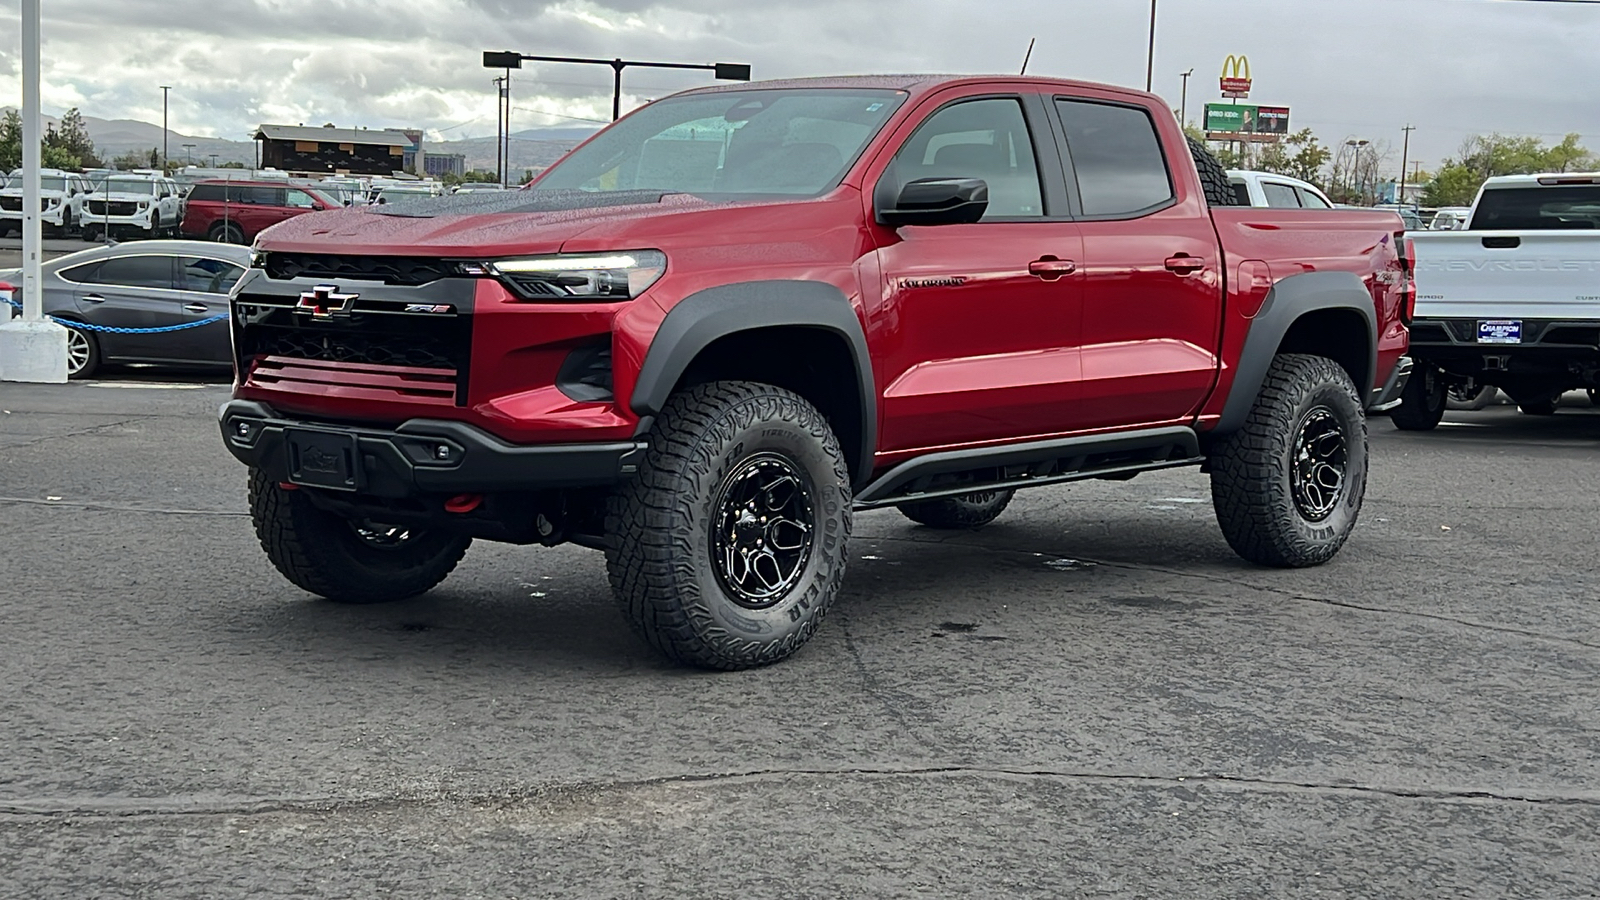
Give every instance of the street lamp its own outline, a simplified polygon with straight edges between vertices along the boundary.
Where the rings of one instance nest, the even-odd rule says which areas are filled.
[[[1153,82],[1153,57],[1156,27],[1157,0],[1151,0],[1148,49],[1147,54],[1147,67],[1146,92],[1151,91]]]
[[[168,98],[171,87],[163,84],[160,88],[163,94],[163,130],[162,153],[162,168],[164,173],[168,165],[169,156],[168,151]]]
[[[1195,70],[1191,67],[1188,71],[1180,74],[1182,81],[1181,107],[1180,112],[1180,126],[1187,126],[1186,107],[1187,82]]]
[[[529,55],[511,51],[484,51],[482,64],[487,68],[504,68],[508,79],[510,68],[521,68],[522,60],[607,65],[614,71],[613,120],[620,118],[620,99],[622,71],[628,66],[657,68],[714,70],[714,77],[719,80],[750,81],[752,67],[748,64],[719,63],[711,64],[688,64],[624,60],[620,58],[610,59],[561,57]]]
[[[186,151],[187,164],[192,166],[193,162],[192,157],[192,150],[196,145],[192,143],[186,143],[181,145]]]
[[[211,163],[211,168],[216,168],[217,164],[217,155],[218,154],[214,153],[209,154]]]
[[[1369,140],[1363,139],[1346,140],[1346,146],[1354,148],[1354,157],[1352,165],[1352,171],[1356,184],[1358,204],[1364,204],[1364,193],[1359,166],[1359,158],[1361,149],[1369,144]]]

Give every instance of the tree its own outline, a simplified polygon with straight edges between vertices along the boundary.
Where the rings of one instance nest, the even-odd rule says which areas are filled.
[[[130,151],[113,158],[110,162],[111,167],[118,170],[128,170],[146,167],[146,155],[140,151]]]
[[[1324,185],[1322,171],[1332,158],[1332,151],[1322,146],[1310,129],[1303,129],[1279,143],[1267,144],[1256,163],[1258,169],[1292,177],[1315,184],[1321,189]]]
[[[44,140],[45,147],[54,147],[65,151],[79,161],[78,167],[96,167],[102,164],[93,143],[90,139],[82,116],[76,108],[65,111],[57,125],[47,128]]]
[[[8,172],[20,166],[22,153],[22,124],[18,110],[10,109],[0,119],[0,172]]]
[[[1501,175],[1572,171],[1593,168],[1597,162],[1595,154],[1581,146],[1579,134],[1569,134],[1557,145],[1547,148],[1538,137],[1505,136],[1497,133],[1488,135],[1473,135],[1462,142],[1456,155],[1443,161],[1438,172],[1423,194],[1424,203],[1436,206],[1463,206],[1471,203],[1485,179]]]

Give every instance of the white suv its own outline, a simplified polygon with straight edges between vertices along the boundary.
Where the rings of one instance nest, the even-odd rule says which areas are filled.
[[[1319,188],[1307,182],[1275,173],[1247,170],[1228,170],[1227,175],[1239,204],[1253,207],[1327,209],[1333,208],[1333,204]]]
[[[41,220],[47,234],[64,235],[81,225],[84,198],[92,186],[82,175],[54,169],[41,169]],[[23,197],[22,170],[18,169],[10,173],[8,185],[0,190],[0,233],[8,233],[13,230],[20,231],[23,215]]]
[[[112,236],[133,236],[156,237],[175,232],[182,218],[182,203],[179,189],[175,182],[160,175],[141,173],[109,174],[85,200],[81,220],[86,238],[93,239],[108,231]]]

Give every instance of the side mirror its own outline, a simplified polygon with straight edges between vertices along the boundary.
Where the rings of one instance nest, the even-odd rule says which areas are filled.
[[[879,209],[877,213],[878,222],[887,226],[966,224],[978,222],[986,212],[988,204],[988,188],[985,180],[974,178],[927,178],[910,181],[902,187],[892,206]]]

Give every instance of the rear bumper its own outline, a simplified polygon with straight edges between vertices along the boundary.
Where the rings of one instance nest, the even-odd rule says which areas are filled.
[[[1455,375],[1474,378],[1483,383],[1505,387],[1523,383],[1559,382],[1574,385],[1595,384],[1600,376],[1600,320],[1521,319],[1521,341],[1517,343],[1480,343],[1477,339],[1478,319],[1446,318],[1418,318],[1411,327],[1410,355]]]
[[[223,406],[218,417],[226,447],[239,461],[263,471],[272,481],[291,481],[285,430],[295,428],[352,435],[360,454],[359,492],[370,496],[396,498],[427,494],[519,492],[611,485],[637,471],[647,445],[640,441],[571,444],[513,445],[469,424],[454,421],[416,418],[389,429],[342,425],[284,418],[263,403],[235,399]]]

